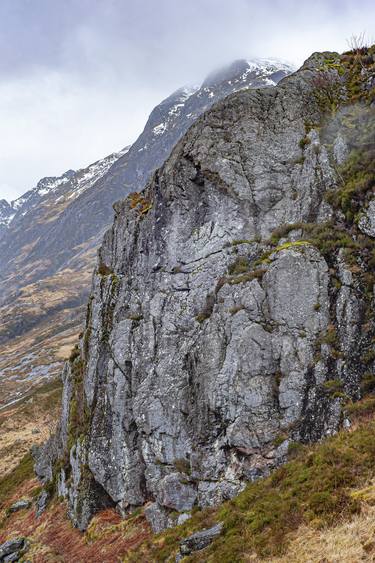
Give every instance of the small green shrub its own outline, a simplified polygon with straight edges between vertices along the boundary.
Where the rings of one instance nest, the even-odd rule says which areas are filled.
[[[240,311],[245,309],[245,308],[242,304],[240,305],[234,306],[229,309],[229,313],[232,315],[234,315]]]
[[[256,239],[251,240],[247,239],[234,239],[231,243],[232,246],[237,246],[243,244],[251,244],[255,242],[259,242],[259,238],[258,240]]]
[[[322,384],[324,388],[328,391],[338,391],[342,389],[343,385],[343,384],[340,380],[334,379],[332,380],[328,380],[326,381]]]
[[[98,272],[101,276],[105,277],[110,275],[114,273],[113,272],[107,265],[102,262],[101,261],[98,267]]]
[[[143,319],[143,315],[140,313],[131,313],[128,318],[131,320],[138,322],[142,320]]]
[[[351,419],[356,420],[364,418],[369,416],[373,417],[375,414],[375,396],[368,396],[357,402],[352,402],[345,405],[345,412]]]
[[[191,474],[191,470],[190,463],[187,459],[183,458],[179,458],[179,459],[174,460],[173,464],[176,470],[181,473],[186,473],[184,474],[190,475]]]
[[[320,345],[324,344],[332,346],[335,346],[337,343],[337,335],[336,328],[331,323],[327,328],[326,332],[320,335],[320,336],[317,340],[317,344]]]
[[[363,378],[361,384],[361,389],[363,394],[367,394],[371,392],[375,391],[375,374],[371,373],[366,373]]]
[[[309,145],[311,144],[311,140],[308,136],[304,136],[299,142],[299,147],[303,150]]]
[[[69,361],[72,365],[76,359],[80,356],[80,352],[78,344],[76,344],[73,348],[70,354],[69,359]]]
[[[365,364],[373,364],[371,363],[375,361],[375,349],[370,349],[361,356],[361,361]]]
[[[234,285],[242,283],[246,283],[251,281],[255,279],[262,280],[264,274],[267,270],[258,268],[258,269],[252,271],[248,271],[242,274],[234,275],[236,276],[225,277],[223,280],[223,285],[225,284]]]
[[[229,275],[236,275],[247,272],[249,269],[249,263],[247,258],[242,256],[239,256],[234,263],[229,266],[228,271]]]
[[[195,318],[197,322],[201,323],[211,317],[215,303],[215,295],[211,293],[207,295],[205,305],[200,313],[197,314]]]
[[[276,437],[273,441],[273,445],[276,447],[280,446],[288,437],[288,435],[284,433],[282,433],[277,436]]]

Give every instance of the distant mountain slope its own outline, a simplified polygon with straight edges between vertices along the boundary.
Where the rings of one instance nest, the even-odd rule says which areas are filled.
[[[4,210],[4,216],[8,215],[8,224],[0,241],[0,279],[6,277],[7,287],[4,287],[3,296],[7,295],[10,291],[29,282],[35,281],[53,272],[64,263],[64,252],[59,256],[54,255],[54,227],[64,218],[69,217],[71,209],[77,199],[94,185],[109,169],[115,161],[126,153],[127,148],[119,153],[112,154],[92,164],[86,168],[77,171],[69,170],[59,177],[46,177],[39,181],[37,186],[7,206],[5,201]],[[73,237],[64,236],[60,243],[60,250],[66,250],[69,256],[76,252],[74,248],[75,238],[80,241],[83,236],[86,240],[86,235],[82,232],[77,236],[72,232]],[[22,272],[22,277],[18,276]]]
[[[61,363],[58,341],[61,334],[65,344],[77,332],[83,315],[82,308],[86,299],[96,249],[113,218],[112,203],[123,198],[130,192],[142,189],[152,172],[162,164],[178,141],[197,118],[215,103],[230,94],[244,88],[260,88],[272,86],[293,71],[292,66],[278,61],[261,59],[252,61],[240,60],[209,75],[200,87],[187,87],[179,89],[154,108],[140,136],[132,146],[109,156],[77,172],[70,170],[59,177],[45,178],[34,188],[10,204],[3,199],[0,203],[0,314],[3,322],[0,328],[0,345],[7,346],[6,351],[0,349],[0,379],[9,379],[9,368],[19,368],[20,374],[11,391],[22,392],[21,381],[40,364],[53,366],[52,372],[46,368],[43,372],[47,375],[60,369]],[[35,348],[34,364],[24,360],[25,346],[28,351]]]
[[[0,239],[2,235],[2,234],[6,232],[8,226],[15,213],[13,207],[9,202],[4,199],[3,199],[1,200],[0,201]]]

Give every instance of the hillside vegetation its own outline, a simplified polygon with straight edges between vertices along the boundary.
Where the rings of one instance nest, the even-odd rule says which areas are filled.
[[[0,480],[0,501],[2,509],[1,541],[18,534],[26,535],[31,541],[31,553],[35,562],[66,561],[101,563],[113,561],[136,562],[173,561],[179,547],[179,542],[190,534],[221,521],[225,526],[220,537],[207,548],[183,561],[232,563],[246,561],[266,561],[275,563],[312,561],[339,562],[373,561],[375,556],[375,541],[373,534],[375,523],[375,440],[375,396],[369,395],[361,401],[347,406],[352,422],[352,427],[315,446],[291,445],[291,461],[277,470],[268,478],[248,485],[238,497],[217,508],[195,512],[190,520],[183,525],[153,536],[141,510],[123,521],[114,510],[105,510],[95,516],[84,535],[73,528],[66,517],[66,504],[56,499],[39,520],[35,516],[34,508],[7,517],[6,510],[13,501],[21,497],[34,498],[41,489],[34,478],[30,456],[26,456],[12,474]]]

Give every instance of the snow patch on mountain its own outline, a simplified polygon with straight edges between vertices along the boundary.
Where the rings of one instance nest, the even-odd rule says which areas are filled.
[[[7,227],[14,216],[15,212],[13,207],[7,200],[3,199],[1,200],[0,201],[0,233],[3,228]]]
[[[0,233],[3,233],[5,229],[9,227],[10,223],[18,217],[23,217],[33,209],[39,205],[50,205],[59,204],[67,200],[74,200],[85,191],[90,188],[103,176],[107,173],[110,168],[116,161],[127,153],[130,147],[128,146],[118,152],[113,153],[78,171],[70,170],[58,177],[46,177],[41,179],[36,186],[9,204],[6,200],[0,200]],[[56,196],[51,199],[52,194]]]
[[[76,198],[88,189],[93,186],[95,182],[105,175],[114,163],[128,152],[130,146],[128,146],[116,153],[113,153],[106,157],[97,161],[86,168],[78,170],[72,180],[72,190],[68,197],[70,199]]]
[[[223,97],[219,91],[224,87],[228,90],[228,94],[237,90],[258,87],[274,87],[280,79],[295,71],[295,67],[288,62],[272,58],[258,58],[249,60],[242,59],[235,61],[229,65],[210,74],[200,86],[192,85],[181,88],[159,105],[166,110],[154,116],[160,119],[150,124],[151,141],[161,137],[175,127],[177,122],[183,114],[185,119],[192,121],[196,119],[201,111],[202,102],[197,103],[195,100],[207,99],[207,109],[215,100]],[[148,149],[146,144],[137,149],[139,153]],[[193,111],[199,108],[199,111]]]
[[[167,126],[166,123],[161,123],[159,124],[153,128],[153,131],[154,135],[158,135],[163,134]]]

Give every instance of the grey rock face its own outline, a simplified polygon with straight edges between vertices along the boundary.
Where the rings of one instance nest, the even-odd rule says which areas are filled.
[[[42,483],[46,483],[52,480],[52,463],[54,460],[50,454],[50,444],[49,442],[39,447],[34,445],[32,449],[32,453],[34,460],[34,470],[38,478]]]
[[[363,214],[359,221],[359,227],[363,233],[367,234],[368,236],[375,237],[375,198],[370,201],[367,209],[365,209]]]
[[[28,549],[28,542],[26,538],[22,537],[18,537],[9,540],[4,543],[0,545],[0,561],[7,562],[14,561],[18,561],[23,553]]]
[[[181,542],[180,547],[180,552],[182,556],[186,556],[191,554],[192,552],[201,550],[208,546],[216,537],[220,535],[223,525],[220,523],[210,528],[200,531],[192,535]]]
[[[46,510],[50,497],[49,493],[45,490],[42,490],[40,494],[37,499],[36,506],[36,517],[40,517],[45,510]]]
[[[11,563],[16,562],[20,560],[20,554],[17,552],[15,552],[5,557],[3,561],[5,562],[3,563]]]
[[[29,508],[31,506],[31,502],[29,500],[25,499],[20,499],[22,500],[17,501],[10,506],[9,511],[10,512],[17,512],[17,511]]]
[[[166,507],[179,511],[187,511],[191,509],[195,502],[197,495],[195,487],[188,482],[186,482],[186,475],[184,483],[184,475],[177,473],[171,473],[163,478],[160,483],[160,489],[157,498],[159,504]]]
[[[349,149],[347,143],[343,137],[343,136],[339,134],[336,138],[334,142],[333,150],[335,159],[338,165],[341,165],[346,159],[348,155]]]
[[[328,393],[326,382],[336,378],[349,397],[357,397],[362,370],[359,343],[364,316],[360,290],[353,281],[341,255],[324,258],[308,240],[301,240],[298,229],[275,248],[267,242],[273,230],[286,223],[320,223],[332,218],[332,211],[323,198],[325,192],[335,187],[336,177],[317,129],[310,129],[306,143],[305,123],[319,123],[320,111],[311,92],[311,67],[309,63],[275,88],[242,91],[217,104],[190,129],[162,168],[153,175],[144,192],[115,204],[115,220],[101,247],[88,310],[86,330],[81,345],[81,358],[85,365],[83,382],[74,381],[72,368],[67,368],[65,397],[83,395],[86,413],[84,436],[70,448],[69,504],[74,523],[83,528],[105,497],[123,512],[150,501],[146,513],[155,532],[176,522],[174,511],[189,511],[193,505],[208,506],[232,497],[244,488],[246,482],[266,475],[286,459],[291,440],[313,441],[335,432],[340,425],[342,396]],[[69,405],[65,404],[61,436],[67,436]],[[333,327],[337,334],[337,350],[331,338]],[[341,280],[340,292],[334,285],[335,276]]]
[[[147,519],[150,524],[152,529],[155,533],[159,533],[165,529],[176,525],[176,520],[169,516],[167,511],[162,508],[159,504],[155,502],[149,505],[145,509],[145,514]]]
[[[63,365],[57,354],[46,354],[51,345],[49,334],[65,340],[67,330],[79,333],[84,319],[84,305],[87,301],[91,276],[95,263],[95,252],[113,219],[113,203],[134,191],[143,189],[150,175],[164,162],[177,142],[202,113],[229,94],[245,88],[268,88],[292,72],[293,68],[278,61],[241,61],[236,62],[212,76],[199,87],[181,88],[155,107],[138,139],[133,145],[75,172],[69,171],[59,177],[42,179],[35,187],[10,204],[4,201],[0,202],[0,334],[0,346],[8,347],[10,341],[23,335],[28,342],[27,350],[21,351],[17,360],[12,356],[11,361],[34,376],[30,380],[35,385],[44,375],[38,366],[43,366],[51,376],[56,375]],[[7,367],[7,351],[0,350],[0,377],[12,377]],[[18,382],[17,392],[28,392],[31,383],[27,380]],[[5,404],[12,400],[14,392],[12,383],[2,399]],[[55,300],[49,293],[59,285],[59,298]]]

